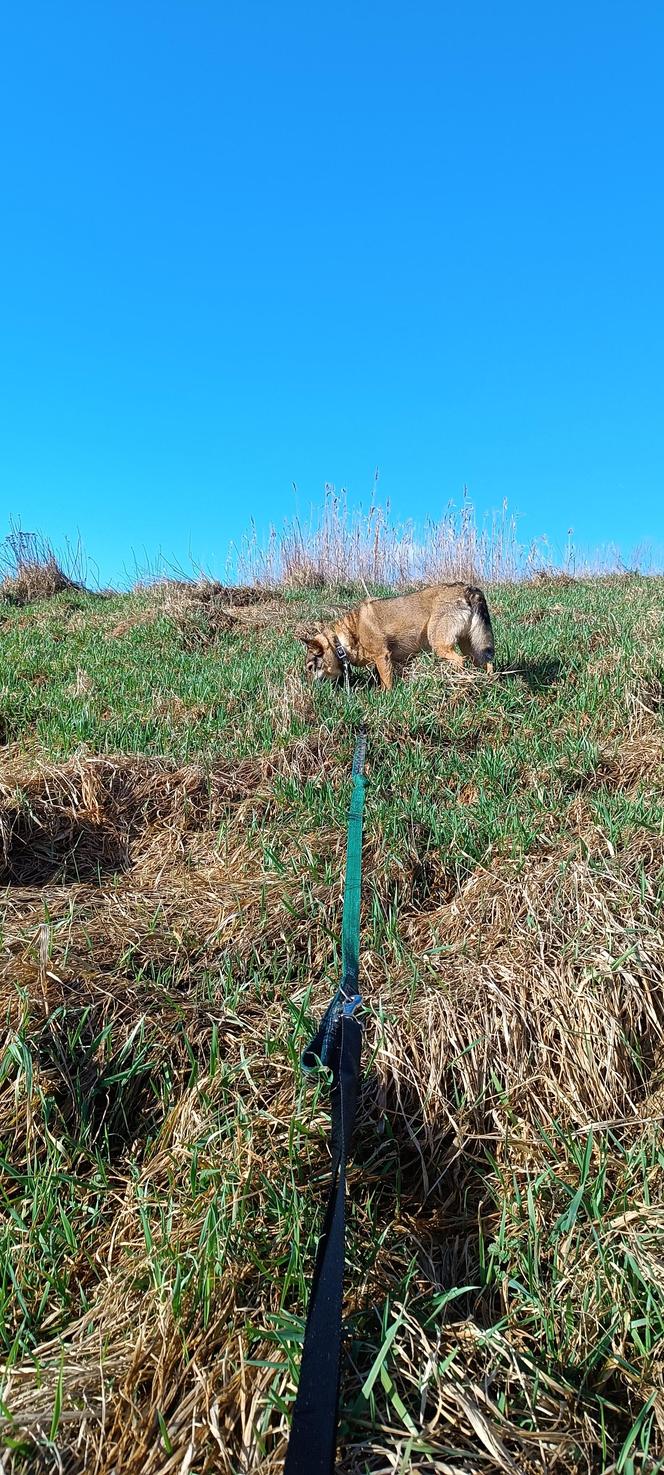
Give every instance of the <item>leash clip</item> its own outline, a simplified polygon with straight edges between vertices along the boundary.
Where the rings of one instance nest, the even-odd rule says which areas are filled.
[[[350,664],[347,651],[339,639],[335,638],[335,655],[342,667],[345,690],[348,695],[350,691],[350,685],[349,670]]]

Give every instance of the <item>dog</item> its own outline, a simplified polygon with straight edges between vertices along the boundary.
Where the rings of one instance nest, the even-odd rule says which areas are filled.
[[[481,589],[459,583],[434,585],[410,594],[378,599],[369,596],[359,606],[319,632],[300,637],[307,648],[306,671],[310,679],[341,678],[348,664],[375,667],[382,689],[391,690],[394,677],[421,651],[431,651],[453,668],[462,669],[466,656],[491,675],[493,671],[494,643],[491,620],[485,596]]]

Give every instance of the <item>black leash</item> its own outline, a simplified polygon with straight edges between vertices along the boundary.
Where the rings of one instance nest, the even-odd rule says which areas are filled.
[[[353,787],[349,814],[342,933],[342,977],[340,986],[325,1015],[316,1034],[301,1058],[304,1069],[313,1069],[321,1062],[332,1072],[331,1115],[332,1182],[316,1257],[301,1360],[300,1375],[283,1475],[334,1475],[339,1396],[345,1244],[345,1207],[346,1167],[355,1115],[360,1076],[362,1025],[354,1015],[362,1000],[358,990],[362,832],[365,780],[366,735],[363,728],[358,735],[352,767]]]

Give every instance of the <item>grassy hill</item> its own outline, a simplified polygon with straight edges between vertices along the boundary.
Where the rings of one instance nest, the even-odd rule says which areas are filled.
[[[365,1078],[351,1174],[340,1472],[654,1471],[664,1454],[663,953],[664,579],[638,578],[508,584],[491,590],[499,674],[449,674],[425,656],[390,694],[358,675],[351,692],[304,686],[298,628],[353,601],[347,590],[259,597],[173,584],[106,599],[72,589],[24,607],[0,604],[0,812],[3,897],[0,1096],[1,1437],[6,1469],[162,1475],[183,1471],[274,1474],[281,1468],[328,1162],[326,1088],[302,1082],[297,1060],[337,981],[348,778],[355,725],[362,714],[370,732],[364,859],[362,978],[366,1007]]]

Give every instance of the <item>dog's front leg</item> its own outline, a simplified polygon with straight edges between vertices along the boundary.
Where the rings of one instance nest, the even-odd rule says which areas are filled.
[[[375,658],[375,664],[382,689],[387,690],[391,690],[393,683],[393,672],[392,663],[389,651],[386,650]]]

